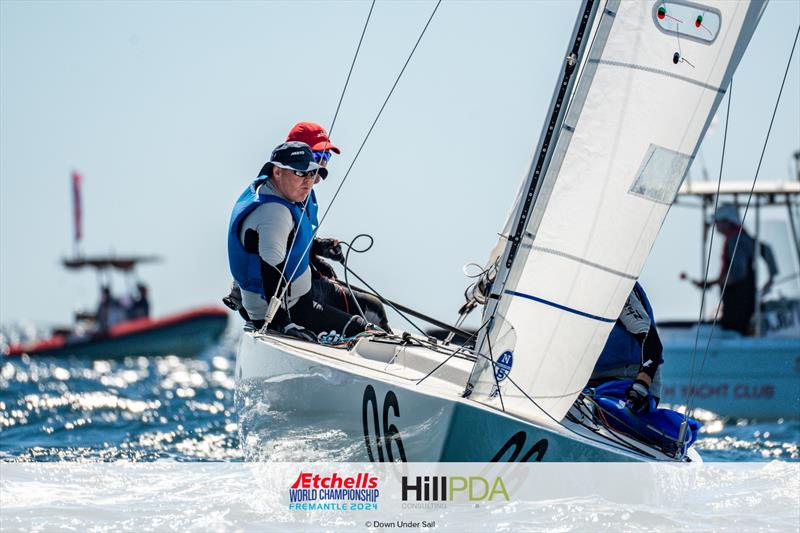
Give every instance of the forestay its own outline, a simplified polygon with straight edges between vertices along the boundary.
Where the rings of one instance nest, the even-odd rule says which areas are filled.
[[[511,266],[500,271],[493,290],[498,299],[484,311],[495,316],[490,328],[478,341],[479,350],[500,364],[479,359],[470,378],[471,399],[493,405],[525,418],[538,418],[532,400],[553,418],[562,419],[586,383],[614,323],[645,262],[664,219],[761,16],[766,3],[745,1],[675,2],[610,1],[603,3],[591,31],[589,50],[580,61],[580,74],[547,168],[536,191],[534,207],[527,218],[518,248],[512,252],[513,242],[509,240],[502,259]]]

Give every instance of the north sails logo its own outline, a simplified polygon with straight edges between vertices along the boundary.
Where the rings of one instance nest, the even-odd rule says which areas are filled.
[[[356,476],[340,476],[337,472],[330,475],[321,475],[302,471],[289,490],[289,510],[327,510],[331,511],[354,510],[378,510],[377,500],[380,494],[378,487],[379,478],[366,473],[360,473]]]
[[[499,395],[500,391],[498,384],[508,376],[513,366],[513,351],[504,351],[495,363],[495,373],[496,383],[494,384],[489,396],[491,399]]]
[[[510,351],[504,351],[496,363],[495,375],[498,381],[502,381],[507,377],[511,370],[513,363],[513,353]]]

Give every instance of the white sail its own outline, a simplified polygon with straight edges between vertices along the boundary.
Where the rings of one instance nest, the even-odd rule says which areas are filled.
[[[534,208],[522,216],[519,247],[509,241],[503,258],[510,267],[499,274],[493,290],[499,299],[485,311],[495,317],[492,327],[479,341],[479,350],[500,364],[479,360],[470,378],[471,398],[526,418],[536,418],[534,402],[556,420],[562,419],[587,381],[613,325],[646,260],[670,206],[760,18],[766,2],[734,1],[681,2],[609,1],[601,4],[590,38],[591,45],[581,61],[581,73],[536,194]]]

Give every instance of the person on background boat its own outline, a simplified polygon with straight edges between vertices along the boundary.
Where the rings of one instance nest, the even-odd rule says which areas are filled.
[[[368,324],[362,317],[347,313],[330,304],[313,288],[310,255],[311,246],[318,223],[317,216],[318,205],[312,189],[315,183],[328,173],[315,160],[311,148],[305,143],[293,141],[278,146],[272,153],[270,160],[263,166],[258,178],[244,191],[235,204],[230,221],[228,235],[228,252],[231,271],[241,291],[243,308],[256,328],[264,326],[272,296],[285,295],[267,327],[313,342],[320,332],[335,331],[347,337],[365,331]]]
[[[314,237],[311,247],[310,260],[312,279],[312,285],[318,299],[351,315],[360,307],[369,321],[378,325],[385,331],[391,331],[384,306],[378,298],[371,294],[354,289],[350,291],[338,280],[334,269],[324,258],[340,262],[345,261],[339,240]],[[331,142],[325,129],[318,124],[311,122],[299,122],[292,127],[287,136],[286,142],[301,142],[309,145],[314,155],[314,161],[321,167],[314,184],[327,177],[327,165],[333,153],[340,154],[340,149]],[[244,295],[234,279],[229,294],[222,300],[228,307],[238,312],[247,321],[251,323],[252,319],[241,299],[248,298],[248,307],[256,312],[256,316],[263,316],[266,311],[266,301],[256,302],[253,294]],[[259,171],[259,176],[264,174],[265,167]],[[264,313],[260,311],[264,306]]]
[[[101,289],[100,301],[96,313],[96,321],[99,331],[104,332],[113,326],[127,319],[127,315],[126,310],[119,300],[113,296],[108,286],[103,286]]]
[[[652,308],[642,286],[636,282],[612,330],[595,366],[588,385],[594,387],[611,380],[634,379],[626,394],[626,400],[630,408],[635,412],[647,410],[649,406],[648,396],[651,392],[657,404],[661,394],[661,388],[659,367],[663,361],[662,355],[663,349],[657,330]]]
[[[150,316],[150,306],[148,296],[148,291],[147,287],[142,281],[137,284],[137,295],[134,297],[128,310],[128,318],[131,319],[144,318]]]
[[[744,229],[736,207],[732,204],[722,204],[718,209],[713,219],[717,231],[726,238],[722,248],[721,267],[719,277],[706,283],[706,287],[719,286],[721,291],[724,284],[726,289],[722,296],[722,315],[720,319],[720,328],[727,330],[732,330],[748,336],[752,331],[752,320],[756,306],[756,276],[755,272],[756,242]],[[772,250],[765,242],[760,243],[761,255],[768,267],[768,280],[762,290],[762,294],[768,293],[772,286],[774,278],[778,271]],[[703,288],[703,280],[691,280],[699,288]]]

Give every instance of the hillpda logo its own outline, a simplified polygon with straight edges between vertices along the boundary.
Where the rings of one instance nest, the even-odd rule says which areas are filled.
[[[482,476],[471,476],[467,477],[455,476],[418,476],[414,477],[402,476],[402,501],[413,499],[417,501],[452,502],[509,501],[509,495],[502,477],[487,478]]]
[[[378,510],[378,505],[377,501],[380,494],[378,478],[368,473],[360,473],[355,476],[341,476],[337,473],[322,475],[302,471],[289,490],[289,510],[351,511]]]

